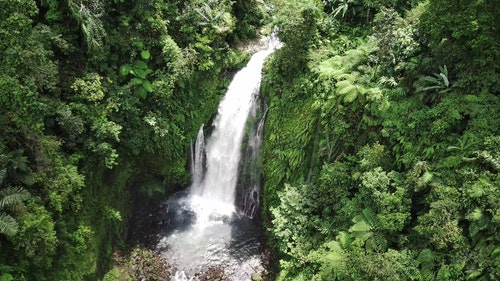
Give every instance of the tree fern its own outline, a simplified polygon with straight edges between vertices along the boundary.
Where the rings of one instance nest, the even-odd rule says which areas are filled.
[[[30,197],[29,193],[25,190],[21,188],[17,187],[8,187],[0,190],[0,233],[8,236],[12,236],[16,234],[18,230],[18,225],[15,219],[10,215],[3,211],[9,211],[13,213],[17,213],[21,211],[24,206],[23,202]]]
[[[358,87],[347,80],[342,80],[344,81],[341,81],[336,84],[337,88],[337,94],[342,97],[344,102],[349,103],[355,100],[359,92]]]
[[[500,268],[500,246],[496,246],[494,250],[492,251],[491,256],[492,260],[494,261],[494,265],[498,268]]]
[[[354,225],[349,228],[349,232],[350,232],[353,238],[361,240],[364,243],[366,250],[374,252],[385,252],[388,248],[388,243],[386,238],[382,233],[377,231],[379,224],[377,216],[371,209],[366,208],[363,209],[361,214],[353,218]],[[347,237],[343,233],[341,237],[340,235],[337,237],[342,239],[346,242],[348,242]],[[349,243],[350,246],[350,240]]]
[[[433,271],[425,269],[422,269],[420,272],[420,280],[426,281],[430,281],[435,280],[435,273]]]
[[[195,12],[203,19],[198,23],[202,25],[210,26],[219,33],[223,33],[228,31],[234,28],[234,20],[231,15],[227,10],[229,10],[230,4],[228,4],[224,1],[219,1],[212,0],[201,3],[199,7],[194,8]]]
[[[469,234],[472,239],[473,244],[475,244],[479,241],[484,241],[484,237],[481,237],[481,235],[478,235],[481,231],[487,229],[490,223],[490,219],[486,216],[484,216],[482,210],[478,208],[476,208],[466,217],[469,221],[470,219],[469,230]]]
[[[431,183],[434,177],[433,173],[426,171],[422,176],[418,178],[416,184],[418,188],[421,188],[426,186]]]

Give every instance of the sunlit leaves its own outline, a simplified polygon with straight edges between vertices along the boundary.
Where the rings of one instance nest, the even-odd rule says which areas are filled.
[[[147,60],[149,60],[151,58],[151,54],[149,50],[143,50],[142,49],[141,54],[142,59]]]
[[[379,167],[363,174],[361,178],[364,189],[360,192],[363,194],[368,206],[373,206],[374,210],[377,215],[381,230],[392,232],[401,231],[410,216],[410,199],[404,182],[399,174],[395,172],[386,173]]]
[[[145,99],[149,93],[153,92],[153,88],[151,82],[146,77],[154,71],[148,67],[147,63],[141,60],[137,60],[132,64],[126,64],[121,66],[120,70],[120,74],[126,81],[126,77],[130,74],[132,78],[130,79],[129,83],[135,90],[135,94],[141,98]],[[147,52],[143,55],[147,57]]]
[[[229,11],[231,3],[227,1],[218,1],[210,0],[208,1],[193,1],[193,6],[189,6],[195,13],[195,17],[197,20],[196,24],[203,26],[207,26],[212,28],[218,33],[225,33],[229,31],[234,28],[234,20],[231,15]]]
[[[102,77],[95,73],[89,73],[83,78],[77,78],[71,87],[76,92],[78,97],[91,102],[98,102],[102,100],[105,95],[103,89],[102,81]]]

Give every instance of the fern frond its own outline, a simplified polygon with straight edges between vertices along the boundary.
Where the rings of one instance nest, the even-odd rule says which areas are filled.
[[[344,83],[342,84],[346,86],[343,86],[337,89],[337,93],[339,96],[343,96],[349,94],[353,92],[357,92],[357,88],[356,85],[351,84],[349,81],[340,81],[343,82],[347,82],[349,83]]]
[[[352,90],[345,94],[344,97],[343,102],[346,103],[351,103],[357,98],[359,91],[357,86],[354,87],[356,88]]]
[[[334,77],[340,73],[344,73],[341,71],[342,67],[342,57],[341,57],[337,55],[329,59],[318,64],[315,68],[315,70],[321,78],[330,78]]]
[[[483,213],[481,209],[477,208],[476,208],[466,216],[467,219],[472,221],[476,221],[480,220],[483,216]]]
[[[434,263],[437,259],[437,257],[433,251],[429,249],[425,249],[421,251],[417,258],[417,260],[421,262],[422,263]]]
[[[424,269],[420,272],[421,274],[421,280],[426,281],[428,281],[435,280],[435,276],[433,271],[432,270]]]
[[[496,246],[494,250],[493,250],[491,254],[491,258],[497,262],[497,263],[500,262],[500,246]]]
[[[0,234],[3,234],[7,236],[11,236],[15,235],[18,231],[18,225],[14,218],[11,216],[5,213],[0,213]]]
[[[337,93],[338,93],[343,89],[352,85],[353,85],[353,82],[348,80],[343,80],[341,81],[340,81],[335,84],[337,89]]]
[[[11,208],[15,208],[17,204],[18,205],[21,204],[30,197],[30,195],[27,191],[22,188],[18,187],[8,187],[1,190],[0,191],[0,209]]]
[[[430,183],[432,180],[434,176],[431,172],[426,171],[422,176],[418,178],[417,182],[417,186],[419,187],[423,187]]]
[[[357,79],[359,75],[359,72],[351,72],[349,73],[342,73],[334,78],[338,79],[337,80],[346,80],[351,83],[354,83]],[[343,81],[339,81],[341,82]]]
[[[341,231],[337,236],[336,238],[339,242],[343,249],[349,249],[351,244],[352,240],[348,232]]]
[[[445,265],[443,265],[439,270],[436,277],[437,277],[436,280],[441,281],[445,281],[450,280],[451,274],[451,272],[449,266]]]
[[[371,209],[367,208],[366,208],[362,210],[362,213],[365,219],[371,227],[375,227],[378,223],[377,222],[376,215]]]
[[[365,247],[368,251],[377,252],[385,252],[387,249],[387,241],[383,235],[379,234],[373,234],[366,242]]]

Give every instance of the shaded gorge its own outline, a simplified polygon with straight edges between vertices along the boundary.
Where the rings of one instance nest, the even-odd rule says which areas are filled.
[[[269,47],[254,54],[246,66],[236,74],[219,106],[210,137],[205,137],[203,125],[200,129],[196,142],[193,147],[191,159],[192,185],[186,190],[175,194],[162,204],[163,226],[157,248],[161,255],[172,267],[175,274],[171,277],[175,280],[196,280],[208,271],[215,270],[227,280],[250,280],[264,273],[262,248],[259,239],[260,230],[253,219],[258,215],[260,206],[260,186],[259,157],[265,113],[265,106],[258,98],[264,60],[281,44],[271,35]]]

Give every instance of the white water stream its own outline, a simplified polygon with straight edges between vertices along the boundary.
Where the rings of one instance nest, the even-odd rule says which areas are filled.
[[[260,51],[254,54],[247,65],[235,75],[219,107],[212,134],[205,146],[203,128],[200,129],[191,162],[193,177],[193,182],[187,193],[174,195],[166,202],[167,212],[165,233],[157,246],[163,257],[177,270],[172,280],[194,280],[209,268],[218,268],[224,270],[227,280],[243,281],[251,279],[251,274],[263,272],[262,256],[258,239],[258,230],[251,219],[243,214],[236,214],[235,207],[236,185],[238,181],[238,170],[241,154],[241,146],[249,113],[255,105],[260,86],[262,68],[265,60],[274,50],[280,47],[281,43],[272,35],[268,49]]]

